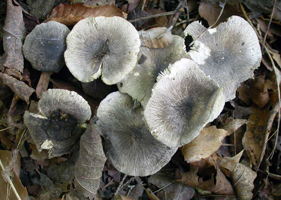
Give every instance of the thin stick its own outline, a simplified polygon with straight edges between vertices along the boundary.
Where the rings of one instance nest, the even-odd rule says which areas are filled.
[[[6,174],[5,176],[5,180],[9,183],[14,193],[18,200],[21,200],[21,198],[18,193],[13,183],[8,175]],[[5,169],[1,160],[0,158],[0,164],[2,171],[2,177],[3,175],[3,171],[4,173]]]
[[[157,190],[152,193],[156,193],[164,189],[172,184],[173,183],[177,181],[175,180],[173,181],[172,181],[167,184],[161,188],[160,188]]]
[[[164,16],[173,15],[178,12],[176,11],[169,11],[171,12],[162,13],[149,16],[143,17],[137,18],[139,19],[127,20],[132,23],[135,22],[142,20],[154,18]]]
[[[8,126],[10,127],[7,127],[3,129],[0,130],[0,132],[2,132],[6,130],[8,130],[14,127],[12,126]]]
[[[127,178],[127,174],[126,176],[125,174],[121,181],[115,193],[115,197],[117,195],[123,186],[123,184],[126,178]]]
[[[270,18],[267,28],[264,38],[263,42],[263,46],[265,46],[266,39],[270,28],[270,24],[271,25],[274,13],[275,10],[276,0],[274,2],[274,4]]]
[[[217,24],[217,23],[219,20],[224,10],[226,4],[226,0],[225,0],[219,15],[214,23],[210,26],[204,31],[196,38],[188,45],[191,46],[195,43],[196,39],[197,40],[203,35],[216,24]]]

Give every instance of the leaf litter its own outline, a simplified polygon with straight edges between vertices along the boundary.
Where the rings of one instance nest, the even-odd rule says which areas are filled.
[[[191,1],[168,2],[163,0],[155,1],[124,0],[116,1],[63,1],[17,1],[7,0],[4,12],[0,10],[0,17],[6,12],[5,20],[0,18],[0,25],[3,29],[0,65],[0,97],[1,101],[0,124],[0,157],[3,168],[1,167],[0,183],[1,198],[20,199],[84,199],[88,197],[96,199],[186,199],[221,196],[231,198],[248,199],[265,197],[270,198],[280,198],[281,169],[280,171],[281,153],[279,127],[279,93],[281,60],[280,53],[280,4],[269,2],[267,7],[258,5],[251,1],[244,2],[234,1],[221,2],[208,0],[199,2]],[[130,19],[140,32],[157,27],[166,31],[142,35],[142,46],[149,49],[158,48],[166,48],[171,42],[171,33],[183,36],[184,29],[192,22],[198,20],[205,25],[216,26],[232,15],[238,15],[247,20],[257,34],[260,41],[261,49],[265,52],[261,65],[254,72],[254,78],[243,82],[238,89],[236,98],[226,103],[224,109],[218,118],[206,126],[192,142],[181,147],[164,168],[155,174],[147,177],[131,177],[118,172],[106,158],[107,150],[103,145],[98,129],[94,124],[94,119],[78,126],[88,127],[86,132],[75,140],[78,145],[73,149],[53,158],[49,158],[50,152],[43,150],[39,152],[37,146],[47,145],[42,143],[36,146],[23,122],[24,110],[30,110],[34,113],[41,113],[36,104],[47,89],[54,88],[65,89],[79,93],[90,105],[94,116],[101,100],[109,93],[118,90],[116,86],[108,88],[104,85],[95,83],[86,89],[86,85],[74,78],[65,66],[58,74],[42,73],[41,78],[39,72],[31,68],[30,62],[25,61],[22,52],[22,45],[25,35],[25,26],[29,33],[37,24],[53,20],[67,25],[71,29],[74,24],[87,17],[106,16],[117,16]],[[136,100],[132,109],[142,107]],[[66,119],[64,113],[60,113],[57,119]],[[14,153],[18,148],[20,156],[14,159]],[[97,93],[91,95],[91,90]],[[139,62],[143,62],[140,55]]]

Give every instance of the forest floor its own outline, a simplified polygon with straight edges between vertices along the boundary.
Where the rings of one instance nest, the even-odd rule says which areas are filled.
[[[1,0],[0,5],[0,85],[0,200],[29,199],[84,199],[87,192],[99,199],[119,199],[126,200],[135,199],[149,200],[225,199],[281,199],[281,150],[280,123],[280,92],[279,87],[281,79],[281,2],[269,0],[259,1],[247,0],[243,1],[235,0],[231,1],[207,0],[198,1],[193,0],[59,0]],[[56,21],[66,25],[71,30],[76,23],[87,17],[108,16],[118,16],[127,19],[139,31],[159,27],[167,28],[162,40],[148,39],[141,41],[145,48],[164,49],[171,43],[168,39],[173,34],[185,38],[185,45],[189,46],[193,40],[183,34],[188,25],[195,21],[199,21],[207,28],[215,28],[234,15],[242,17],[257,35],[262,55],[261,62],[252,73],[252,78],[243,81],[237,89],[235,98],[225,103],[223,110],[217,118],[206,125],[197,138],[190,143],[179,148],[168,163],[158,172],[148,176],[130,176],[119,172],[108,159],[103,168],[90,170],[100,170],[98,178],[99,188],[85,187],[87,180],[83,179],[81,190],[77,189],[78,172],[79,148],[79,138],[75,140],[77,148],[58,156],[50,156],[50,150],[38,149],[38,142],[30,132],[29,126],[24,124],[24,112],[38,112],[38,102],[47,89],[63,89],[78,92],[89,104],[94,117],[100,103],[109,94],[119,90],[116,85],[105,85],[100,78],[90,84],[81,83],[73,76],[65,65],[58,73],[42,72],[34,69],[30,61],[22,51],[27,35],[32,32],[37,25],[51,21]],[[232,76],[225,79],[225,85],[232,84]],[[232,35],[227,30],[224,35]],[[246,38],[251,42],[254,38]],[[238,56],[236,60],[243,59]]]

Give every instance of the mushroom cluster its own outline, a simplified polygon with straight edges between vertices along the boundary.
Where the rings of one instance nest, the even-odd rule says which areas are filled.
[[[236,89],[240,83],[253,76],[253,70],[258,67],[261,60],[261,52],[257,37],[250,25],[242,18],[234,16],[214,29],[207,29],[198,22],[191,23],[185,30],[185,36],[189,35],[195,40],[190,51],[186,52],[185,40],[179,36],[168,33],[166,28],[155,28],[139,32],[125,19],[118,17],[99,17],[85,18],[76,24],[66,38],[66,49],[64,56],[66,65],[75,78],[84,83],[89,83],[100,77],[103,82],[108,85],[117,84],[119,91],[112,92],[101,101],[97,111],[97,131],[103,136],[106,155],[111,162],[120,172],[134,176],[146,176],[156,173],[169,161],[178,148],[190,142],[197,136],[207,123],[211,122],[222,112],[225,102],[234,98]],[[43,94],[39,104],[40,114],[25,112],[24,120],[38,149],[48,149],[51,157],[62,155],[71,151],[75,143],[84,131],[80,125],[90,118],[91,114],[89,104],[76,93],[62,90],[49,90]],[[61,145],[62,140],[67,141],[68,146]],[[34,65],[39,66],[37,58],[36,62],[30,61]],[[24,48],[27,53],[28,41]],[[249,41],[245,36],[252,38]],[[159,41],[159,35],[163,36]],[[49,55],[47,49],[45,55]]]

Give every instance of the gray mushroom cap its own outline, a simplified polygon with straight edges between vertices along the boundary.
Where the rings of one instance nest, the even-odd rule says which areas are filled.
[[[67,49],[65,52],[65,58],[66,64],[72,74],[81,82],[88,82],[92,81],[102,75],[102,80],[109,85],[115,84],[120,81],[135,67],[140,46],[140,40],[137,31],[134,26],[124,19],[119,17],[96,17],[94,18],[86,18],[78,22],[67,37]]]
[[[49,158],[60,156],[65,154],[70,153],[74,146],[78,141],[80,136],[82,135],[85,130],[79,125],[90,119],[91,115],[91,110],[89,104],[79,95],[75,92],[61,89],[50,89],[43,93],[42,97],[39,101],[38,105],[40,113],[39,114],[31,113],[28,111],[25,112],[24,117],[24,123],[27,127],[29,131],[31,136],[35,143],[38,151],[45,149],[49,150]]]
[[[91,110],[89,105],[86,100],[75,92],[62,89],[50,89],[43,93],[42,97],[39,102],[39,110],[44,116],[49,117],[51,116],[51,113],[57,110],[60,110],[76,118],[79,123],[84,123],[85,121],[90,119],[91,115]]]
[[[28,34],[25,40],[23,47],[23,52],[26,59],[31,63],[33,68],[39,71],[52,72],[59,72],[64,65],[64,59],[63,55],[66,48],[66,37],[70,31],[67,26],[58,22],[52,21],[40,24],[35,27],[32,32]]]
[[[172,148],[179,147],[190,142],[197,136],[205,125],[215,119],[223,109],[225,102],[222,90],[217,83],[205,75],[194,61],[187,59],[182,59],[172,65],[163,73],[158,77],[158,81],[153,88],[152,95],[148,102],[144,112],[144,116],[147,124],[148,125],[153,136],[162,143]]]
[[[142,110],[141,108],[133,109],[133,101],[131,97],[126,94],[123,94],[119,92],[115,92],[110,94],[101,102],[97,112],[98,119],[97,124],[101,134],[105,140],[107,152],[107,157],[116,169],[125,174],[133,176],[147,176],[155,173],[161,169],[164,165],[168,163],[172,156],[176,152],[177,148],[170,148],[156,140],[147,129],[143,120]]]
[[[241,82],[253,77],[253,70],[259,67],[262,57],[258,38],[255,32],[248,22],[242,18],[237,16],[231,16],[226,23],[221,23],[217,28],[210,29],[197,39],[191,48],[187,53],[190,58],[195,61],[204,72],[213,79],[218,82],[223,89],[223,92],[225,96],[225,100],[228,101],[235,98],[235,92]],[[184,31],[185,35],[191,35],[194,40],[207,29],[197,21],[190,24]]]
[[[132,98],[138,101],[145,107],[151,95],[151,91],[153,87],[160,72],[164,71],[169,65],[177,61],[186,56],[184,49],[184,39],[179,36],[168,34],[161,39],[168,42],[165,43],[166,48],[155,48],[141,47],[140,52],[140,58],[138,63],[136,67],[121,81],[117,85],[120,92],[129,94]],[[141,31],[141,38],[148,37],[157,37],[156,34],[151,34],[147,31]],[[145,42],[145,39],[141,42],[150,46],[153,46],[153,38],[147,42]],[[161,29],[157,29],[158,36],[167,29]]]

